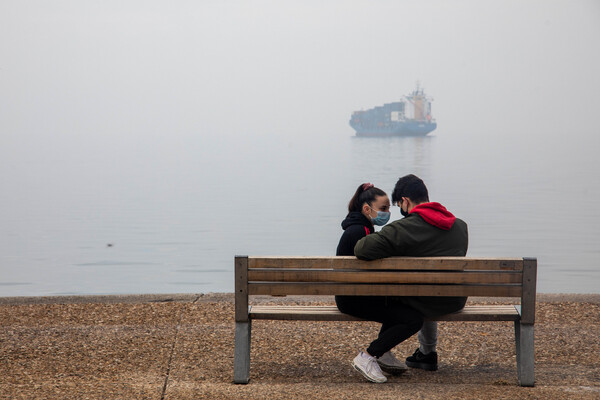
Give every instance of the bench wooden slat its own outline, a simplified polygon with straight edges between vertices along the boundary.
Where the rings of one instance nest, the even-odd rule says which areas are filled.
[[[321,305],[297,305],[275,304],[261,304],[248,307],[253,312],[258,309],[263,310],[273,310],[288,309],[297,310],[301,312],[307,311],[308,312],[316,310],[319,311],[334,310],[338,310],[336,305],[331,304]],[[516,313],[520,314],[519,305],[492,304],[490,305],[467,305],[461,312],[465,313],[470,312],[490,312],[492,311],[505,312],[509,309],[511,313]]]
[[[339,312],[337,306],[333,305],[317,305],[309,306],[287,305],[255,305],[250,307],[250,314],[260,311],[263,312],[277,312],[283,310],[287,310],[296,311],[300,313],[323,312],[328,312],[332,311]],[[502,313],[519,314],[518,306],[512,305],[480,305],[474,306],[470,305],[465,307],[460,313],[484,313],[493,312]]]
[[[375,296],[379,295],[396,296],[474,296],[497,297],[520,297],[522,292],[522,285],[427,285],[377,284],[311,283],[254,282],[248,282],[248,295],[255,295],[368,295]]]
[[[335,305],[317,306],[297,306],[279,305],[275,306],[263,305],[251,306],[249,314],[252,319],[291,320],[334,321],[360,321],[361,319],[340,312]],[[519,313],[513,305],[503,305],[485,306],[474,305],[467,306],[462,310],[458,312],[434,318],[428,320],[445,321],[514,321],[519,319]]]
[[[248,265],[250,269],[255,268],[307,268],[354,269],[373,269],[408,270],[420,269],[431,270],[452,270],[461,271],[466,269],[473,270],[506,270],[523,271],[523,258],[484,258],[462,257],[393,257],[365,262],[351,256],[325,257],[298,257],[262,256],[260,257],[248,257]]]
[[[431,272],[424,273],[416,271],[412,272],[390,271],[372,271],[308,269],[302,269],[288,268],[284,269],[274,268],[255,268],[248,271],[248,281],[307,282],[338,282],[361,283],[399,283],[410,284],[417,283],[440,284],[473,284],[482,283],[491,284],[508,283],[517,284],[522,282],[522,273],[510,271],[491,272],[483,271],[471,271],[465,272],[453,271]]]

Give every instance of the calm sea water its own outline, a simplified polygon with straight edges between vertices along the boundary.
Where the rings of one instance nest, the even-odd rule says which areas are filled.
[[[95,138],[76,136],[5,141],[0,162],[0,213],[2,224],[0,240],[0,296],[36,296],[40,295],[233,292],[233,255],[334,255],[347,203],[357,185],[368,180],[390,193],[398,177],[412,172],[426,180],[432,201],[439,201],[470,225],[470,256],[530,256],[538,258],[538,292],[600,293],[600,213],[596,204],[600,191],[598,176],[597,143],[576,141],[565,136],[506,138],[502,131],[481,135],[477,132],[441,132],[426,138],[364,139],[342,134],[278,135],[214,137],[198,135]],[[401,218],[397,208],[393,209],[392,219]]]

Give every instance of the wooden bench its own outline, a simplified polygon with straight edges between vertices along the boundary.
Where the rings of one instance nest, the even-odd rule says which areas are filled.
[[[372,261],[363,261],[353,257],[259,257],[235,256],[235,344],[234,383],[248,383],[250,367],[251,321],[255,319],[282,320],[339,321],[355,321],[360,319],[339,312],[335,306],[249,305],[249,295],[271,295],[276,296],[295,295],[460,296],[515,297],[520,298],[520,305],[482,305],[466,306],[462,311],[432,319],[439,321],[514,321],[518,380],[521,386],[534,386],[534,330],[537,262],[536,258],[404,257],[394,257]]]

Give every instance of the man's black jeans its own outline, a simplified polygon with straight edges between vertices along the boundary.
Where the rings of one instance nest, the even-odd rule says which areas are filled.
[[[397,345],[410,337],[419,331],[423,325],[424,317],[420,312],[409,306],[401,302],[398,297],[386,296],[336,296],[335,298],[338,309],[342,312],[356,317],[371,321],[380,322],[382,325],[378,338],[373,341],[367,349],[368,354],[376,357],[380,357]]]

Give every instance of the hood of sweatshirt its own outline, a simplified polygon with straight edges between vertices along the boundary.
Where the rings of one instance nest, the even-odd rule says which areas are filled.
[[[353,225],[359,225],[367,227],[369,229],[370,233],[374,233],[374,228],[372,222],[367,219],[362,213],[358,212],[350,212],[342,222],[341,225],[344,230]]]
[[[415,206],[410,213],[415,213],[421,216],[427,223],[444,230],[450,230],[457,218],[443,206],[439,203],[435,202],[428,202]]]

